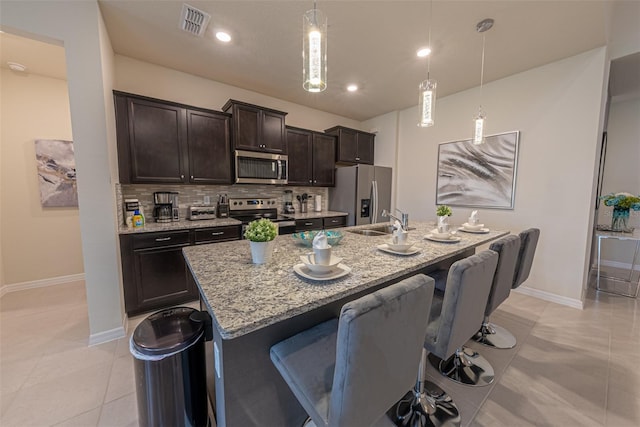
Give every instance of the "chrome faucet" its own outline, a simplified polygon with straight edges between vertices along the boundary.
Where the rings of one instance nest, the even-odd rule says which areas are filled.
[[[389,217],[400,222],[403,230],[407,232],[409,228],[408,219],[408,213],[404,213],[397,208],[395,209],[401,214],[401,218],[398,218],[386,210],[386,209],[382,211],[381,216],[384,217]]]

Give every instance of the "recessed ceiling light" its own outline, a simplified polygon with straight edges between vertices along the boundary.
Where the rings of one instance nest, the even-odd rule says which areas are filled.
[[[427,47],[423,48],[422,48],[417,51],[417,56],[420,57],[424,57],[428,56],[431,52],[431,49]]]
[[[26,66],[23,65],[18,63],[12,62],[7,62],[7,64],[11,70],[19,72],[25,72],[26,70]]]
[[[358,90],[358,86],[355,84],[351,84],[347,86],[347,90],[350,92],[354,92]]]
[[[216,32],[216,38],[221,41],[226,43],[227,42],[231,41],[231,36],[227,33],[223,31],[220,31]]]

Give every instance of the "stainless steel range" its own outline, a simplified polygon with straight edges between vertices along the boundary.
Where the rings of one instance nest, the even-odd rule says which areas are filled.
[[[279,235],[287,234],[291,234],[295,232],[295,220],[290,217],[279,215],[277,209],[278,203],[277,199],[273,199],[267,198],[263,199],[257,198],[229,198],[229,217],[236,219],[242,222],[242,235],[244,235],[245,227],[252,221],[257,219],[266,218],[274,222],[279,226]]]

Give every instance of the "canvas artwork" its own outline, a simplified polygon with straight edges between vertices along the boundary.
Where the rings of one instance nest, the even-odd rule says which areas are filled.
[[[485,137],[486,143],[478,145],[472,144],[471,139],[439,144],[436,201],[438,205],[446,204],[454,206],[505,209],[514,209],[515,183],[519,138],[519,130]]]
[[[73,141],[56,140],[35,140],[35,148],[41,203],[43,207],[78,207],[76,175]]]

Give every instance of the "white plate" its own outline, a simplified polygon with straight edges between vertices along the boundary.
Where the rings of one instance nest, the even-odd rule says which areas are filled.
[[[304,278],[316,281],[325,281],[337,279],[347,275],[351,272],[351,268],[343,264],[339,264],[332,270],[326,274],[318,274],[311,271],[304,263],[294,265],[293,269],[295,273]]]
[[[440,233],[436,230],[438,229],[434,229],[430,231],[429,235],[433,236],[435,239],[439,239],[444,240],[448,238],[447,236],[451,236],[452,232],[453,231],[448,231],[444,233]]]
[[[412,246],[408,249],[405,251],[397,251],[392,249],[387,245],[389,244],[382,244],[377,246],[378,249],[385,252],[393,254],[406,256],[408,255],[412,255],[417,253],[420,252],[420,249],[414,246]]]
[[[451,238],[447,239],[442,239],[435,237],[431,234],[427,234],[424,238],[430,240],[438,242],[449,243],[455,243],[460,241],[462,237],[452,236]]]
[[[489,228],[482,228],[478,230],[475,230],[467,229],[463,227],[459,227],[458,230],[470,233],[483,234],[491,232]]]

